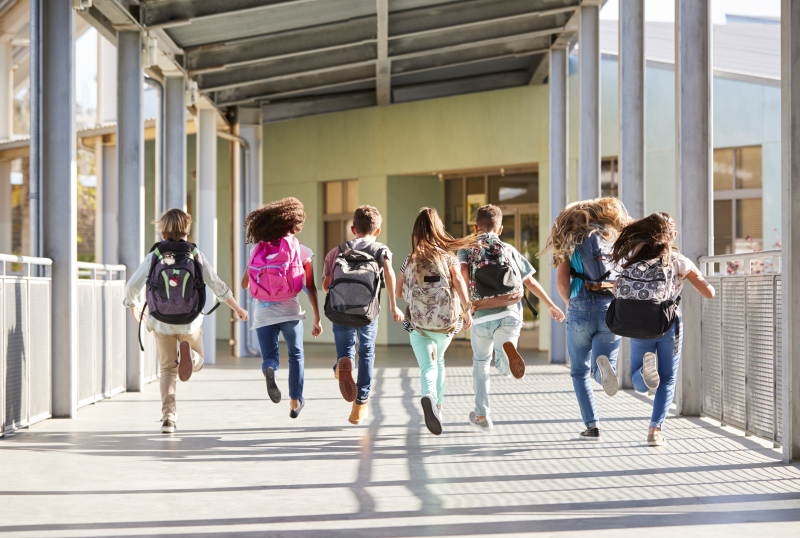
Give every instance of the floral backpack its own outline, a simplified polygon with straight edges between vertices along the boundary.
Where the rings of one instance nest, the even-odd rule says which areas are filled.
[[[435,261],[425,260],[416,260],[413,255],[406,265],[404,272],[403,297],[408,304],[406,311],[406,316],[413,328],[418,330],[423,336],[425,331],[448,334],[455,331],[461,318],[464,314],[461,303],[452,284],[447,263],[442,256],[437,256]]]
[[[469,289],[473,303],[486,299],[504,296],[509,299],[509,304],[515,304],[521,300],[523,289],[522,279],[516,266],[512,261],[510,253],[503,243],[497,237],[485,236],[480,239],[481,245],[469,249],[468,256],[470,275]]]

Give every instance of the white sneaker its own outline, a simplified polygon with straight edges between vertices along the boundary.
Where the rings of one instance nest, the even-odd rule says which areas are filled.
[[[471,411],[469,415],[469,421],[470,425],[481,431],[485,433],[491,431],[493,428],[493,423],[489,417],[481,421],[477,421],[477,415],[475,411]]]
[[[643,361],[642,374],[645,385],[650,389],[654,390],[660,385],[660,378],[657,369],[657,356],[653,353],[649,352],[644,355]]]
[[[608,357],[604,355],[600,355],[597,359],[597,365],[601,380],[601,383],[605,392],[610,396],[614,396],[618,391],[618,380],[616,374],[609,361]]]

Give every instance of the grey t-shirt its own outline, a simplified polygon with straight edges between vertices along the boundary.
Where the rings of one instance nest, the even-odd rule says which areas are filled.
[[[382,268],[384,259],[391,260],[392,254],[388,247],[379,243],[375,242],[374,238],[367,236],[369,237],[356,238],[349,241],[351,248],[357,250],[373,243],[380,246],[384,246],[384,248],[377,253],[376,258],[378,263]],[[324,260],[323,277],[331,276],[336,259],[340,252],[339,246],[337,246],[328,252]]]

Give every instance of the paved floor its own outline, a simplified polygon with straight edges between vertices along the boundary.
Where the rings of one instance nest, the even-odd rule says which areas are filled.
[[[158,434],[160,413],[157,383],[148,385],[142,394],[124,394],[81,410],[77,420],[49,420],[0,441],[0,534],[31,537],[90,536],[340,537],[515,536],[537,533],[603,536],[800,536],[800,467],[781,465],[778,452],[761,442],[700,419],[667,419],[669,445],[655,450],[644,445],[651,404],[645,397],[626,392],[610,398],[596,391],[605,440],[599,444],[580,444],[579,412],[566,368],[532,363],[524,381],[492,377],[496,432],[485,436],[465,425],[472,398],[469,349],[455,348],[448,356],[445,433],[438,438],[428,433],[421,420],[418,370],[408,348],[380,349],[369,424],[357,427],[347,424],[349,405],[341,399],[326,357],[331,346],[307,346],[306,407],[298,421],[288,418],[288,399],[276,406],[267,399],[257,360],[223,361],[198,373],[178,388],[180,432],[172,436]],[[285,393],[287,369],[277,375]]]

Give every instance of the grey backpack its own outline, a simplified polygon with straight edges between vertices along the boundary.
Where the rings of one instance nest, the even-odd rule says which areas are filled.
[[[340,245],[331,275],[331,281],[324,308],[325,315],[333,324],[354,328],[364,327],[376,320],[380,312],[380,290],[383,285],[383,268],[378,262],[378,254],[387,247],[379,243],[372,243],[356,250],[352,249],[349,241]]]

